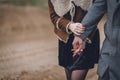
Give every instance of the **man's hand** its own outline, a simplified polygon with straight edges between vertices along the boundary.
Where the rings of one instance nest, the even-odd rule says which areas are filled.
[[[71,23],[68,28],[76,35],[79,36],[83,33],[84,33],[85,29],[85,27],[80,23]]]
[[[73,57],[77,55],[80,55],[81,53],[85,48],[85,41],[84,41],[78,37],[76,35],[75,37],[72,44],[73,46],[73,51],[72,49],[73,53]]]

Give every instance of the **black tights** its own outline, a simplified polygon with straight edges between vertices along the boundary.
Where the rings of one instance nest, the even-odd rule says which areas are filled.
[[[87,75],[88,70],[75,70],[71,72],[70,70],[66,69],[65,69],[67,80],[85,80],[86,75]]]

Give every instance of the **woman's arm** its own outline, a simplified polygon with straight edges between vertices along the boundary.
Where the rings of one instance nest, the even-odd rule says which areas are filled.
[[[85,28],[84,27],[80,27],[80,23],[71,23],[71,21],[63,17],[58,16],[55,11],[53,6],[50,0],[48,0],[49,10],[51,20],[54,25],[57,29],[62,31],[68,34],[70,34],[72,32],[77,35],[79,35],[84,32]],[[79,11],[81,12],[83,10]],[[77,14],[80,15],[82,14]],[[82,12],[82,13],[83,13],[84,12]]]
[[[61,30],[66,33],[69,33],[67,27],[70,22],[70,20],[64,18],[57,15],[52,4],[50,0],[48,0],[49,12],[51,20],[54,25],[57,29]]]

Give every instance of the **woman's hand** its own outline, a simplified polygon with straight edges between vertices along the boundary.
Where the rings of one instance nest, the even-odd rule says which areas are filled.
[[[75,36],[72,44],[73,46],[73,50],[72,48],[73,53],[73,57],[77,55],[80,55],[81,53],[81,51],[82,53],[85,48],[86,42],[79,38],[80,37]]]
[[[84,33],[85,29],[85,27],[80,23],[71,23],[68,28],[76,35],[79,36],[83,33]]]

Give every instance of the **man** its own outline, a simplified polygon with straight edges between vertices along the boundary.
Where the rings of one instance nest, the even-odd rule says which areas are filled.
[[[119,52],[120,48],[120,0],[96,0],[92,7],[91,8],[88,12],[84,19],[83,18],[82,24],[86,27],[86,31],[82,34],[81,33],[80,38],[78,38],[76,37],[73,42],[73,47],[74,49],[79,42],[79,48],[75,50],[74,54],[78,53],[84,49],[84,45],[81,45],[86,42],[83,40],[86,40],[88,35],[96,28],[96,26],[106,11],[107,15],[107,20],[105,24],[105,38],[102,49],[101,50],[101,54],[98,66],[98,70],[99,80],[120,80],[120,50]]]

